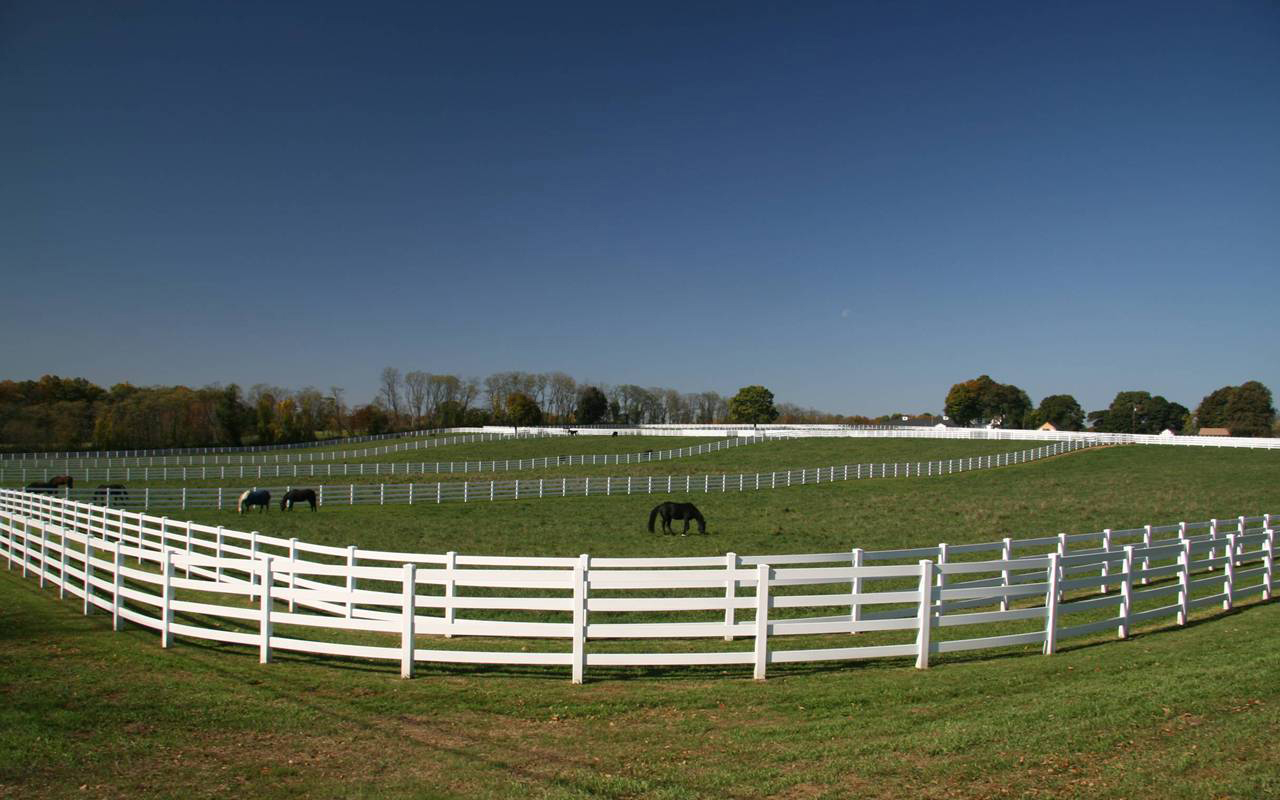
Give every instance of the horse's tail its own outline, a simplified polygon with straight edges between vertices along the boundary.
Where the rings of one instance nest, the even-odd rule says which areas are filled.
[[[658,515],[662,506],[660,503],[659,505],[654,507],[649,516],[648,523],[648,531],[653,534],[654,531],[654,526],[656,518]]]

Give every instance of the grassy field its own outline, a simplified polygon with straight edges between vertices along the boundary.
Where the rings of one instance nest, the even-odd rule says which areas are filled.
[[[0,571],[0,797],[423,797],[656,798],[717,797],[1080,797],[1262,798],[1280,796],[1279,605],[1252,603],[1181,628],[1147,629],[1129,641],[1072,640],[1058,656],[984,654],[946,659],[922,673],[903,661],[787,666],[759,685],[741,670],[593,670],[585,687],[570,685],[562,670],[423,667],[415,681],[401,681],[393,665],[281,654],[277,663],[262,667],[249,649],[183,641],[163,652],[153,634],[134,629],[113,635],[108,624],[9,572]],[[362,507],[252,516],[252,526],[268,534],[363,547],[501,554],[610,555],[800,552],[966,542],[1280,511],[1280,459],[1272,452],[1125,447],[1081,452],[1033,464],[933,479],[880,480],[692,497],[710,520],[710,536],[658,537],[643,531],[654,497],[576,498],[467,505]],[[245,529],[250,518],[202,511],[193,518]]]
[[[620,477],[754,473],[849,464],[911,462],[964,458],[1030,450],[1040,445],[1035,442],[884,439],[801,439],[773,441],[666,460],[635,463],[569,464],[568,456],[623,456],[686,447],[723,440],[662,437],[601,437],[596,442],[584,438],[505,441],[451,445],[435,449],[381,457],[297,465],[298,479],[289,474],[294,465],[281,465],[288,478],[274,478],[276,465],[263,465],[261,485],[301,484],[390,483],[453,481],[484,479],[558,479],[565,476]],[[219,479],[218,467],[208,467],[209,479],[202,479],[198,468],[188,468],[188,480],[162,480],[162,468],[151,468],[149,481],[142,468],[132,468],[129,487],[198,486],[242,487],[259,483],[256,465],[243,468],[248,478],[239,478],[238,466],[226,467],[228,478]],[[341,475],[343,465],[395,465],[395,474]],[[566,456],[566,464],[518,470],[514,465],[519,459],[554,458]],[[124,482],[126,473],[120,469],[111,482]],[[22,480],[7,480],[4,484],[19,487]],[[169,467],[170,475],[180,475],[181,468]],[[457,471],[448,472],[450,461]]]

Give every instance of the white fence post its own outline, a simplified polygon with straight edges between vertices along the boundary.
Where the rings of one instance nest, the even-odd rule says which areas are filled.
[[[941,569],[935,569],[935,584],[939,590],[938,594],[938,598],[935,603],[938,614],[943,614],[943,607],[941,590],[945,588],[946,580],[946,575]],[[937,565],[947,564],[948,555],[948,543],[940,543],[938,546],[939,555],[938,556]]]
[[[1103,532],[1103,545],[1104,557],[1101,566],[1101,577],[1105,579],[1109,574],[1109,558],[1111,550],[1112,538],[1112,532],[1110,528],[1106,528]],[[1108,583],[1104,580],[1100,587],[1100,592],[1104,594],[1108,593],[1109,589]]]
[[[295,611],[296,568],[297,554],[297,537],[291,537],[289,541],[288,558],[290,563],[288,583],[289,591],[288,607],[290,612]]]
[[[93,568],[92,563],[94,547],[92,534],[86,534],[84,549],[84,559],[83,614],[88,615],[92,612],[94,595],[92,582],[93,578]]]
[[[724,622],[725,626],[724,641],[734,641],[733,627],[735,622],[735,610],[737,582],[731,575],[725,582],[725,607]],[[728,552],[725,556],[725,569],[731,573],[739,567],[739,560],[736,553]]]
[[[1223,590],[1225,594],[1222,605],[1223,610],[1231,610],[1233,603],[1235,562],[1236,558],[1236,546],[1237,534],[1232,533],[1227,535],[1228,546],[1225,561]]]
[[[1002,541],[1001,560],[1006,562],[1012,560],[1012,539],[1006,536]],[[1002,587],[1007,590],[1011,584],[1011,571],[1006,567],[1001,570]],[[1000,611],[1009,611],[1009,597],[1007,593],[1002,595],[1000,602]]]
[[[348,595],[346,602],[346,619],[352,619],[354,603],[352,596],[356,589],[356,579],[354,573],[356,558],[356,545],[349,545],[347,549],[347,560],[346,591]]]
[[[215,540],[216,556],[218,562],[215,568],[216,580],[221,582],[223,578],[223,568],[221,562],[223,555],[224,526],[219,525],[216,529]]]
[[[445,637],[451,639],[455,616],[454,602],[456,581],[456,551],[448,551],[445,556],[446,560],[444,567],[445,572],[444,581],[444,620],[446,628]]]
[[[855,571],[851,583],[851,593],[853,597],[851,604],[850,629],[851,634],[858,634],[858,624],[862,619],[862,605],[858,596],[862,593],[863,585],[863,577],[856,571],[863,566],[864,552],[862,548],[853,548],[851,552],[851,565]]]
[[[405,679],[413,678],[415,659],[414,654],[415,638],[416,590],[416,566],[412,563],[405,563],[404,568],[402,596],[403,610],[401,668],[401,677]]]
[[[1053,655],[1056,651],[1056,634],[1058,626],[1059,605],[1060,595],[1060,557],[1058,553],[1051,553],[1049,557],[1049,562],[1047,568],[1047,579],[1048,583],[1045,602],[1046,609],[1045,618],[1045,640],[1043,650],[1044,655]]]
[[[258,552],[257,541],[258,531],[255,530],[250,532],[250,553],[249,557],[252,562],[256,562],[258,558]],[[251,565],[248,569],[248,577],[251,588],[249,599],[252,603],[256,596],[252,588],[258,576],[258,571],[255,565]]]
[[[113,580],[112,609],[113,619],[112,626],[114,632],[122,629],[121,612],[122,599],[121,594],[123,561],[121,553],[121,543],[118,539],[113,545]]]
[[[261,584],[260,629],[260,663],[265,664],[270,663],[271,657],[271,648],[270,641],[272,634],[272,623],[271,619],[273,574],[270,555],[260,559]]]
[[[1132,592],[1133,546],[1129,545],[1124,547],[1124,559],[1122,570],[1120,623],[1118,627],[1118,638],[1124,639],[1129,637],[1130,621],[1132,610]]]
[[[1218,535],[1218,520],[1215,518],[1210,520],[1210,530],[1209,537],[1211,543],[1216,542]],[[1211,546],[1208,555],[1210,562],[1216,557],[1216,547]],[[1214,568],[1212,562],[1208,566],[1208,571],[1212,572]]]
[[[919,560],[920,575],[917,623],[918,628],[916,669],[927,669],[929,665],[929,659],[931,647],[931,635],[933,616],[932,598],[934,586],[934,564],[932,560],[926,559]]]
[[[1263,600],[1270,600],[1273,595],[1274,569],[1274,531],[1268,524],[1265,530],[1266,538],[1264,543],[1263,562],[1264,569]]]
[[[173,551],[165,549],[163,559],[162,588],[161,621],[161,648],[170,648],[172,641],[171,636],[173,588],[172,584],[173,576]]]
[[[1180,608],[1177,615],[1177,621],[1179,625],[1186,625],[1189,619],[1190,603],[1190,576],[1191,552],[1192,544],[1190,540],[1183,538],[1182,543],[1182,551],[1179,557],[1181,569],[1179,573],[1179,582],[1180,586],[1179,597]]]
[[[583,684],[585,668],[585,648],[587,624],[587,610],[589,554],[582,554],[573,569],[573,612],[572,635],[572,684]]]
[[[768,621],[770,601],[770,583],[772,575],[772,568],[767,564],[758,564],[757,570],[756,609],[754,653],[754,680],[765,680],[768,660]]]

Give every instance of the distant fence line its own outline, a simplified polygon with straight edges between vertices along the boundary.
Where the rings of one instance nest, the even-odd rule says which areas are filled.
[[[575,426],[571,429],[582,435],[714,436],[759,436],[767,438],[901,438],[1042,441],[1082,441],[1096,445],[1119,444],[1245,448],[1250,449],[1280,449],[1280,439],[1274,438],[1183,435],[1174,436],[1137,434],[976,428],[958,428],[872,425],[834,425],[658,424],[638,426]],[[481,433],[498,438],[565,436],[571,428],[563,426],[513,428],[508,432],[508,426],[484,426],[479,428],[446,428],[317,442],[246,447],[216,447],[154,450],[0,454],[0,461],[15,460],[69,464],[74,461],[97,461],[126,458],[146,458],[148,466],[183,466],[183,454],[190,457],[184,462],[190,467],[198,464],[191,456],[245,453],[327,447],[331,445],[398,438],[423,437],[454,433]],[[383,449],[384,453],[439,445],[422,444]],[[305,455],[294,456],[280,455],[284,463],[306,460]],[[317,452],[311,460],[332,460]],[[261,463],[281,463],[268,460]]]
[[[211,446],[207,447],[85,451],[59,451],[16,453],[0,453],[0,461],[11,460],[52,460],[165,456],[193,454],[241,453],[264,452],[279,450],[313,448],[412,437],[432,436],[434,430],[425,430],[335,438],[305,442],[244,446]]]
[[[766,472],[712,475],[575,477],[397,484],[373,483],[316,486],[320,505],[399,504],[439,504],[449,502],[480,502],[603,495],[673,493],[722,493],[778,489],[794,486],[876,478],[932,477],[1026,463],[1091,447],[1079,442],[1058,442],[1031,450],[935,461],[845,465]],[[143,510],[213,508],[223,510],[235,508],[238,495],[245,488],[266,488],[274,494],[299,486],[272,487],[145,487],[120,490],[85,488],[55,490],[56,496]]]
[[[65,474],[78,481],[168,481],[289,478],[317,478],[411,474],[517,471],[565,466],[637,464],[680,459],[765,441],[764,438],[735,437],[727,440],[682,448],[631,453],[566,455],[524,459],[490,459],[455,462],[401,462],[384,464],[312,462],[308,459],[296,459],[292,463],[271,465],[167,466],[121,466],[62,468],[53,466],[35,467],[0,467],[0,482],[46,481],[56,475]],[[498,438],[488,433],[433,441],[455,444],[476,441],[491,441]],[[405,450],[420,449],[405,446]]]
[[[547,438],[548,434],[535,430],[522,433],[474,431],[468,434],[449,436],[440,435],[404,443],[354,450],[319,450],[311,452],[263,455],[227,454],[156,455],[129,457],[102,457],[67,459],[33,459],[19,467],[0,466],[0,474],[22,468],[66,471],[70,469],[104,467],[140,467],[293,464],[336,461],[465,444],[520,439],[532,439]]]
[[[0,554],[8,568],[81,602],[83,614],[107,613],[116,631],[129,622],[157,632],[165,649],[179,636],[255,647],[263,664],[280,651],[391,661],[409,679],[419,663],[566,666],[574,683],[582,683],[588,668],[740,665],[762,681],[774,664],[904,658],[924,670],[938,654],[1033,645],[1050,656],[1069,638],[1112,632],[1122,640],[1144,623],[1168,620],[1184,626],[1196,610],[1274,597],[1275,535],[1270,515],[1089,533],[878,551],[851,550],[815,554],[670,558],[500,557],[377,551],[312,544],[6,490],[0,492]],[[448,647],[455,636],[513,643],[506,650]],[[644,641],[630,650],[591,648],[599,642]],[[871,642],[852,646],[840,634],[866,634]],[[784,647],[804,635],[811,647]],[[694,647],[696,639],[727,643]]]

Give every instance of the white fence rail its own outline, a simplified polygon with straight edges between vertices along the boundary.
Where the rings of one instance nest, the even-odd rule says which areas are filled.
[[[648,476],[568,477],[397,484],[373,483],[324,484],[316,487],[319,505],[399,504],[497,501],[626,494],[717,493],[769,490],[803,485],[878,478],[934,477],[1026,463],[1089,447],[1083,443],[1059,442],[1031,450],[935,461],[840,465],[756,473]],[[234,508],[242,488],[206,487],[62,488],[47,491],[65,499],[74,499],[139,510],[215,508],[221,510]],[[277,498],[297,484],[266,488]],[[311,477],[304,466],[296,465],[292,477],[300,479]],[[729,446],[726,441],[701,447]]]
[[[13,460],[47,460],[137,458],[141,457],[265,452],[282,450],[315,448],[403,438],[422,437],[459,430],[480,430],[473,428],[424,430],[346,437],[306,442],[245,446],[234,446],[87,451],[58,451],[15,453],[0,453],[0,461]]]
[[[768,438],[903,438],[1085,442],[1093,445],[1132,444],[1263,449],[1280,449],[1280,439],[1184,435],[1174,436],[1110,433],[974,428],[919,428],[915,427],[826,425],[651,424],[642,426],[583,426],[571,430],[584,435],[713,436],[758,436]],[[275,454],[260,462],[238,460],[234,454],[300,449],[313,449],[368,441],[480,432],[491,438],[515,438],[568,435],[570,427],[516,428],[508,432],[505,426],[486,426],[482,428],[450,428],[315,442],[243,447],[182,448],[154,450],[1,454],[0,461],[26,461],[35,465],[66,466],[85,461],[100,465],[132,459],[137,466],[192,466],[202,464],[292,463],[298,460],[333,460],[322,454]],[[428,439],[421,442],[375,449],[384,452],[399,452],[433,446]],[[194,457],[220,455],[222,460],[205,461]]]
[[[423,662],[567,666],[573,682],[581,682],[588,667],[744,665],[763,680],[771,664],[901,657],[925,669],[936,654],[1034,644],[1049,655],[1066,639],[1114,630],[1123,639],[1138,625],[1161,620],[1185,624],[1194,610],[1274,597],[1275,536],[1270,515],[1028,539],[883,551],[853,550],[821,554],[676,558],[499,557],[372,551],[311,544],[5,490],[0,491],[0,554],[9,568],[81,601],[84,613],[109,613],[115,630],[129,623],[157,631],[164,648],[180,636],[254,646],[265,664],[280,650],[398,662],[406,678]],[[481,637],[507,645],[506,649],[466,649],[448,641],[460,637]],[[850,645],[847,634],[866,635],[866,643]]]
[[[490,459],[454,462],[336,463],[324,454],[304,454],[280,458],[279,462],[228,463],[227,458],[237,462],[241,456],[209,457],[213,463],[192,465],[110,464],[103,466],[71,466],[61,465],[0,467],[0,482],[46,481],[57,475],[67,475],[77,481],[172,481],[319,477],[323,478],[379,475],[518,471],[566,466],[637,464],[673,460],[718,452],[725,449],[763,442],[764,438],[734,437],[715,442],[681,448],[605,454],[573,454],[524,459]],[[513,438],[483,434],[396,445],[374,451],[347,451],[343,455],[358,457],[422,449],[415,446],[423,443],[430,447]],[[164,458],[143,460],[164,462]]]

